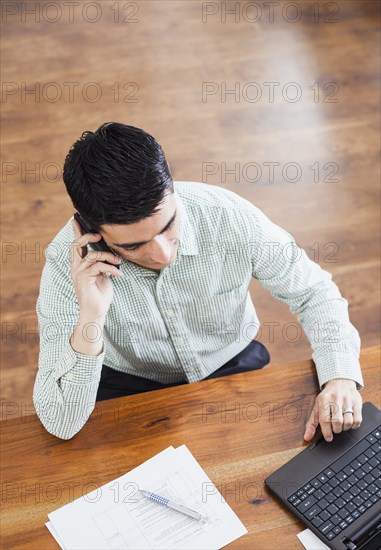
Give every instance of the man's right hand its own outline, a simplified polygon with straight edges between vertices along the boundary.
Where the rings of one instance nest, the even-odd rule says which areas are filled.
[[[81,317],[91,320],[105,318],[113,299],[113,284],[106,274],[109,273],[115,276],[124,276],[118,268],[103,262],[107,261],[113,264],[118,264],[122,260],[110,252],[103,252],[93,251],[87,252],[86,245],[90,243],[99,241],[103,237],[99,234],[87,233],[82,235],[80,227],[77,221],[73,219],[71,223],[76,237],[72,244],[71,265],[71,275],[80,308],[80,313]]]

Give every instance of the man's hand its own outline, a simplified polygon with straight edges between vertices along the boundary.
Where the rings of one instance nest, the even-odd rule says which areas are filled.
[[[355,381],[347,379],[336,379],[328,381],[323,390],[316,398],[315,405],[306,425],[304,436],[305,441],[309,441],[314,437],[317,427],[320,423],[322,434],[326,441],[332,441],[333,437],[333,433],[337,433],[359,427],[362,421],[362,399],[360,394],[357,390]],[[348,409],[353,410],[353,414],[350,412],[343,412]]]

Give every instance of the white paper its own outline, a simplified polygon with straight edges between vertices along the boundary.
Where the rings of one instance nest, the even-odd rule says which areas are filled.
[[[297,536],[305,548],[307,550],[330,550],[330,548],[326,545],[309,529],[305,529],[305,530],[298,534]]]
[[[48,515],[54,530],[66,549],[135,549],[185,549],[194,550],[208,548],[212,550],[221,548],[248,532],[202,469],[184,444],[178,449],[168,448],[130,472]],[[137,489],[144,489],[156,493],[197,511],[208,518],[207,523],[202,523],[152,501],[143,496]]]
[[[44,524],[46,525],[46,526],[59,545],[63,550],[66,550],[62,540],[60,538],[58,534],[55,530],[51,522],[48,522]]]

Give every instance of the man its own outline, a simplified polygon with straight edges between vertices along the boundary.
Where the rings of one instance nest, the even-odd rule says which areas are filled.
[[[288,233],[270,221],[256,206],[232,192],[216,186],[193,182],[173,182],[162,148],[152,136],[138,128],[117,123],[106,123],[95,132],[84,132],[71,148],[65,160],[63,179],[73,204],[92,231],[82,234],[78,222],[71,218],[48,246],[36,308],[40,333],[39,367],[34,388],[34,403],[40,419],[49,432],[65,440],[74,436],[84,425],[98,400],[262,368],[270,359],[266,348],[254,339],[260,325],[248,291],[249,282],[253,276],[276,298],[286,303],[299,318],[312,346],[321,391],[306,426],[304,438],[311,441],[319,423],[326,441],[332,440],[333,434],[360,426],[362,402],[359,390],[364,386],[359,361],[360,337],[348,318],[348,303],[341,295],[330,274],[309,259]],[[91,247],[103,238],[110,252],[98,252]]]

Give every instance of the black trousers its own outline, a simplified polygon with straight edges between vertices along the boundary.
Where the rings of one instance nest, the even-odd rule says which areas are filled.
[[[103,364],[101,375],[96,401],[100,401],[164,388],[185,384],[188,382],[181,382],[165,384],[144,378],[120,372]],[[210,379],[260,369],[270,362],[270,356],[268,351],[262,343],[253,339],[248,346],[238,354],[217,370],[204,379]]]

